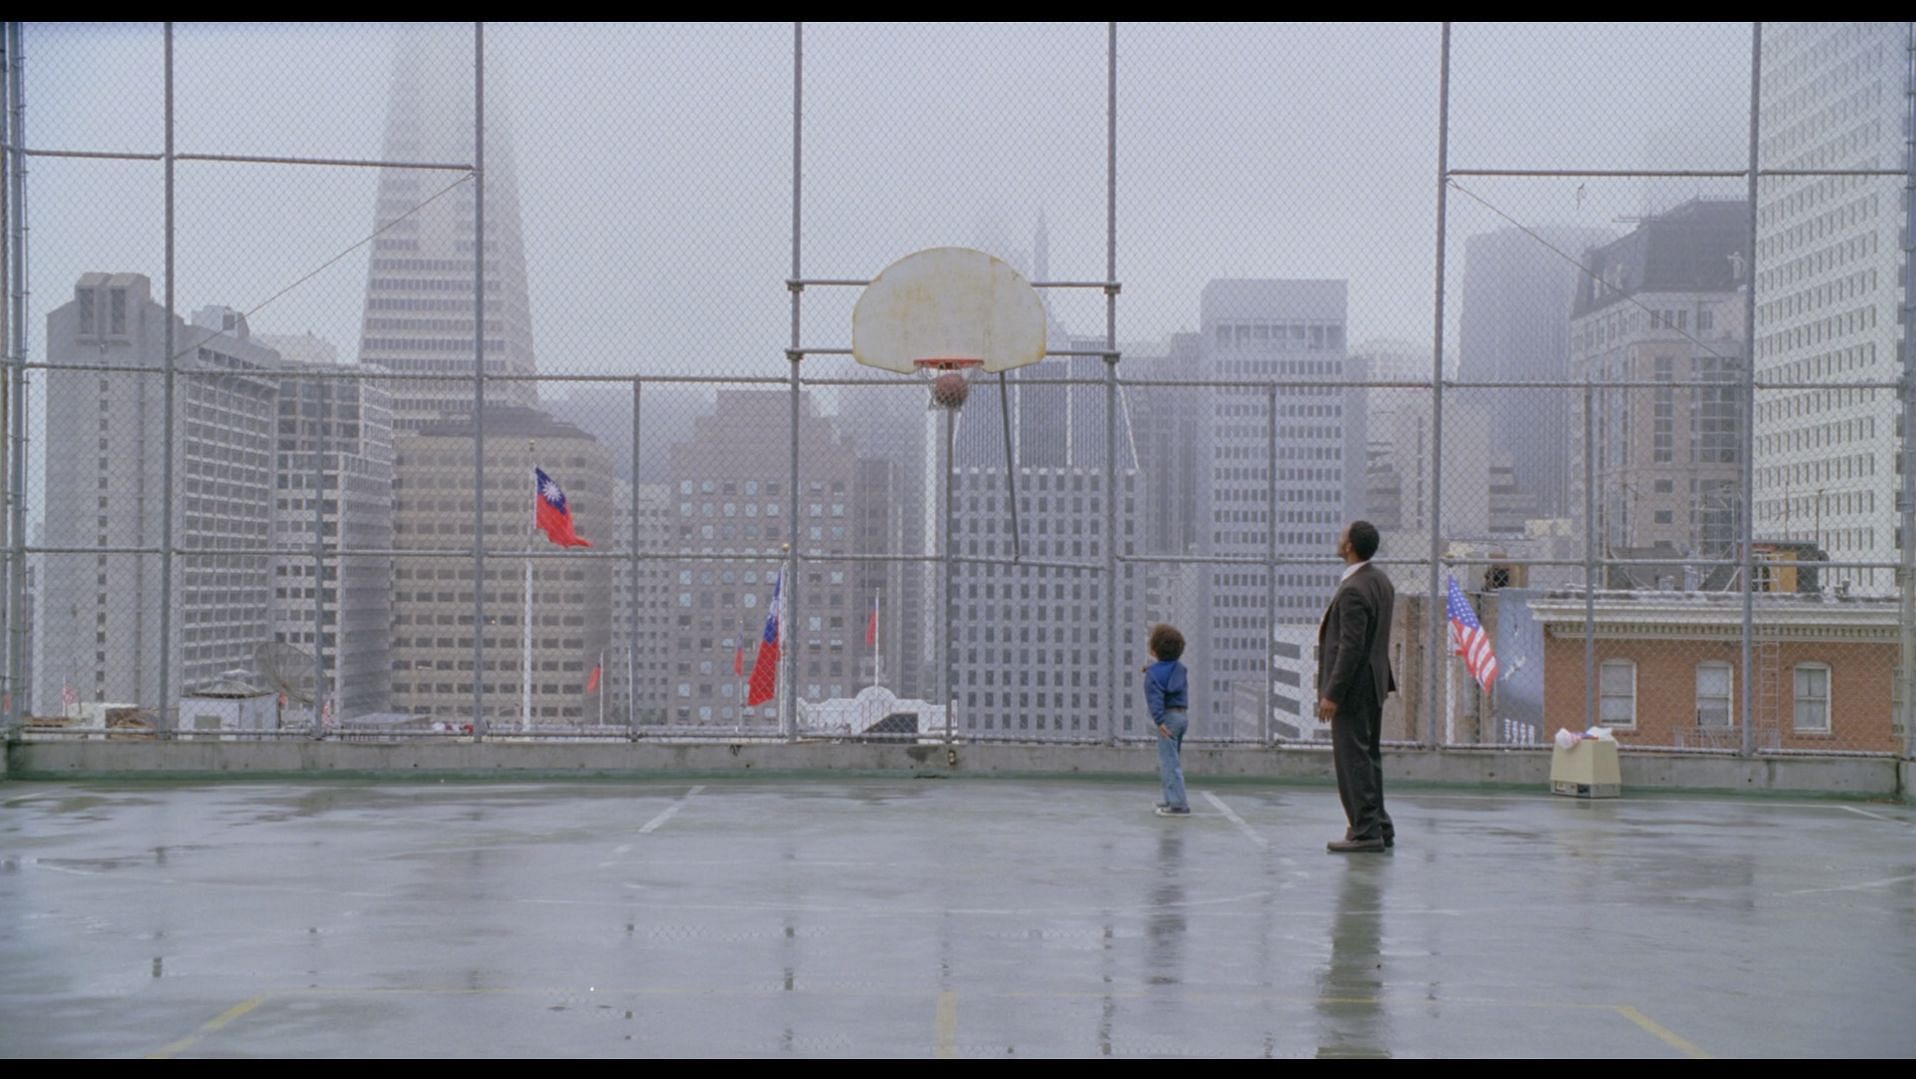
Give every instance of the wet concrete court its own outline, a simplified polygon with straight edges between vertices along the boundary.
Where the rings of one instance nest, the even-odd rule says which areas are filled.
[[[1197,784],[1191,820],[1152,817],[1153,783],[819,778],[684,782],[163,784],[5,783],[0,799],[0,1051],[8,1055],[346,1055],[1449,1056],[1916,1055],[1916,810],[1858,803],[1644,797],[1594,804],[1528,795],[1398,791],[1399,848],[1388,856],[1336,857],[1322,849],[1343,827],[1329,788]]]

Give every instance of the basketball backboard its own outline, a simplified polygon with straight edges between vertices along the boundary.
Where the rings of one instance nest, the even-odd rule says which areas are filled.
[[[852,354],[859,363],[902,374],[922,372],[929,367],[977,366],[986,372],[999,372],[1039,362],[1046,352],[1046,311],[1035,289],[1011,265],[982,251],[944,246],[916,252],[893,263],[866,286],[853,312]]]

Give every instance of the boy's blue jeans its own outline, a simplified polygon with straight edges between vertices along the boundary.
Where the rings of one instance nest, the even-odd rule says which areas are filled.
[[[1181,741],[1189,726],[1186,712],[1179,710],[1164,712],[1162,726],[1170,732],[1169,738],[1157,731],[1157,743],[1163,792],[1162,801],[1172,808],[1189,809],[1181,767]]]

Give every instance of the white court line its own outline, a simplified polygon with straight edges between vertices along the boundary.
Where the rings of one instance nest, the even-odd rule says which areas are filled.
[[[1269,849],[1269,843],[1246,823],[1238,814],[1212,792],[1207,790],[1202,792],[1204,797],[1225,816],[1237,826],[1251,841],[1262,849]]]
[[[27,861],[38,868],[59,873],[78,876],[100,876],[105,875],[103,871],[83,869],[50,863],[37,858],[32,858]],[[162,883],[172,883],[169,881],[162,881]]]
[[[1892,823],[1906,824],[1911,822],[1866,811],[1841,804],[1776,802],[1740,798],[1734,794],[1712,795],[1706,794],[1693,798],[1646,798],[1630,796],[1604,801],[1622,806],[1635,805],[1676,805],[1687,806],[1733,804],[1765,808],[1807,810],[1844,810]],[[1391,797],[1404,800],[1491,802],[1548,802],[1554,804],[1573,804],[1571,799],[1547,793],[1531,794],[1518,791],[1503,795],[1445,794],[1411,790]]]
[[[1893,823],[1904,823],[1903,821],[1890,817],[1860,809],[1855,807],[1845,805],[1836,807],[1867,818]]]
[[[640,829],[640,834],[650,834],[662,826],[680,811],[690,800],[704,789],[702,785],[691,788],[686,795],[676,801]]]
[[[1780,896],[1794,896],[1858,891],[1892,885],[1916,880],[1916,874],[1908,875],[1829,888],[1809,889],[1773,893]]]

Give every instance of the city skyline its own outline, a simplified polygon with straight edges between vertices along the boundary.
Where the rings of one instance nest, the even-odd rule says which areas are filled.
[[[1194,635],[1200,680],[1218,733],[1264,732],[1279,694],[1270,678],[1274,642],[1311,619],[1332,582],[1328,548],[1345,519],[1389,510],[1396,556],[1423,557],[1424,540],[1479,546],[1595,531],[1610,552],[1652,547],[1700,557],[1730,553],[1741,428],[1725,423],[1732,400],[1715,387],[1751,364],[1775,378],[1881,377],[1894,352],[1896,213],[1864,184],[1780,182],[1759,199],[1756,259],[1744,217],[1710,182],[1586,191],[1580,183],[1566,206],[1513,202],[1473,178],[1457,184],[1450,265],[1441,281],[1453,301],[1428,346],[1403,311],[1413,305],[1378,299],[1429,285],[1401,261],[1359,257],[1321,241],[1181,254],[1178,272],[1199,284],[1180,291],[1163,287],[1163,250],[1120,263],[1126,299],[1107,308],[1089,287],[1102,273],[1085,273],[1088,235],[1080,202],[988,184],[969,202],[946,206],[946,224],[806,248],[805,264],[852,266],[961,226],[1038,278],[1077,282],[1044,291],[1054,345],[1076,354],[1102,349],[1114,332],[1121,377],[1239,380],[1253,385],[1175,390],[1129,386],[1117,396],[1121,411],[1109,428],[1103,387],[1040,384],[1045,378],[1102,379],[1105,362],[1095,355],[1060,356],[1006,379],[1004,399],[983,381],[958,419],[958,460],[945,463],[918,392],[807,384],[800,485],[825,482],[824,560],[844,560],[831,580],[794,579],[792,592],[825,599],[823,637],[797,643],[795,692],[853,692],[882,673],[832,630],[848,631],[873,596],[894,603],[878,650],[896,658],[884,677],[902,696],[922,696],[941,678],[947,655],[939,651],[944,626],[968,632],[963,616],[941,609],[940,582],[923,560],[943,549],[942,517],[934,495],[940,464],[954,464],[963,478],[1022,484],[1082,475],[1099,483],[1121,481],[1141,505],[1120,521],[1125,553],[1231,560],[1239,565],[1125,570],[1091,605],[1126,604],[1120,623],[1143,619],[1130,607],[1204,620]],[[393,439],[454,429],[471,410],[474,254],[485,253],[487,405],[545,408],[534,424],[553,422],[592,446],[584,475],[566,480],[593,512],[613,511],[610,547],[638,541],[629,523],[685,553],[697,591],[722,584],[722,561],[695,557],[733,538],[684,531],[707,527],[683,483],[711,483],[724,456],[757,451],[748,480],[787,484],[785,389],[762,390],[762,415],[714,438],[707,421],[737,409],[736,389],[710,392],[728,370],[751,371],[750,354],[765,353],[765,367],[783,374],[794,360],[781,355],[784,325],[761,321],[759,303],[726,304],[737,276],[764,267],[736,258],[708,282],[712,292],[668,316],[652,253],[628,265],[604,257],[614,248],[553,248],[549,229],[559,201],[592,206],[604,174],[582,166],[555,188],[548,149],[573,118],[545,109],[505,57],[488,103],[484,237],[477,234],[476,186],[460,170],[405,168],[392,162],[471,159],[471,56],[456,31],[411,28],[378,40],[356,63],[384,67],[363,100],[379,103],[378,156],[387,163],[334,192],[374,233],[337,274],[363,273],[357,324],[339,329],[336,305],[309,291],[256,319],[276,331],[295,331],[301,312],[324,314],[303,331],[252,335],[246,326],[258,306],[198,308],[193,320],[255,371],[298,362],[437,376],[446,381],[340,380],[351,400],[321,390],[324,380],[265,376],[279,437],[273,469],[249,473],[271,513],[222,492],[223,516],[199,510],[181,529],[239,545],[268,512],[270,540],[378,549],[381,536],[430,524],[437,545],[460,549],[473,543],[471,518],[457,506],[460,471],[448,471],[430,506],[416,503],[418,484],[397,483],[384,509],[379,444],[370,416],[388,411]],[[1757,403],[1757,536],[1886,561],[1896,551],[1891,506],[1896,492],[1879,462],[1901,446],[1881,393],[1866,401],[1821,391],[1774,396]],[[1778,116],[1840,118],[1809,136],[1798,131],[1768,135],[1767,152],[1781,159],[1864,169],[1896,151],[1892,40],[1880,30],[1783,28],[1773,38]],[[378,568],[358,565],[330,588],[324,571],[295,556],[274,559],[272,639],[314,652],[329,677],[374,684],[350,708],[379,709]],[[1573,391],[1450,390],[1439,446],[1435,400],[1413,387],[1373,390],[1366,378],[1422,383],[1442,348],[1444,377],[1467,381],[1598,379],[1704,381],[1698,389],[1606,392],[1598,407],[1596,520],[1583,520]],[[223,627],[218,574],[180,562],[175,634],[191,615],[208,635],[168,661],[173,691],[220,673],[259,626]],[[753,628],[702,624],[670,661],[676,690],[689,677],[698,704],[664,706],[673,718],[705,720],[722,701],[712,655]],[[848,371],[828,347],[841,332],[839,304],[851,293],[810,288],[805,304],[792,308],[801,376],[827,384]],[[48,411],[60,392],[32,404],[48,437],[30,440],[43,492],[85,484],[78,455],[56,451],[86,427],[66,411]],[[183,422],[185,482],[225,482],[216,452],[251,452],[242,444],[255,417]],[[1691,207],[1719,207],[1714,239],[1679,238],[1664,246],[1711,272],[1694,279],[1622,280],[1664,258],[1628,247],[1681,225]],[[845,223],[840,199],[853,187],[826,131],[805,166],[816,171],[806,220],[826,236]],[[644,643],[611,602],[589,616],[589,631],[560,641],[562,674],[622,647],[629,655]],[[1756,309],[1758,341],[1703,359],[1650,353],[1680,337],[1742,326],[1754,265],[1765,287]],[[279,273],[315,254],[311,237],[289,243],[271,272],[243,273],[264,263],[231,259],[221,271],[236,293],[264,293]],[[534,382],[535,376],[686,371],[715,376],[713,387]],[[1666,125],[1645,123],[1625,134],[1645,161],[1693,163],[1700,150]],[[582,593],[635,606],[672,585],[624,568]],[[116,303],[113,280],[85,276],[140,266],[104,256],[73,277],[75,305]],[[329,408],[354,411],[358,443],[336,466],[312,458],[331,454]],[[960,538],[985,527],[997,545],[1010,527],[983,510],[961,512]],[[609,237],[660,207],[640,203],[596,218]],[[811,87],[820,113],[846,84],[828,62]],[[417,624],[417,590],[391,601],[389,628]],[[41,565],[36,584],[43,593],[37,626],[59,630],[43,594],[65,586]],[[1667,473],[1651,481],[1630,472],[1639,441]],[[1352,381],[1346,386],[1281,386],[1275,415],[1259,382]],[[357,490],[338,501],[300,493],[305,479]],[[1077,515],[1033,510],[1029,525],[1070,529]],[[187,300],[217,297],[191,286],[213,259],[188,258]],[[1680,427],[1667,412],[1693,417],[1686,454],[1666,446]],[[115,530],[149,510],[100,506]],[[1859,571],[1825,578],[1869,589],[1882,575]],[[534,350],[533,324],[564,343]],[[507,486],[484,494],[509,518]],[[966,590],[1001,571],[966,569]],[[639,688],[615,679],[634,714]],[[119,408],[106,389],[95,405],[104,416]],[[140,621],[127,631],[144,641],[159,631]],[[580,288],[582,270],[617,268]],[[143,517],[129,544],[153,542]],[[1258,272],[1230,272],[1246,250]],[[1442,479],[1448,506],[1424,500]],[[821,30],[820,54],[844,43]],[[1120,476],[1099,475],[1115,449]],[[37,497],[27,525],[46,524]],[[387,534],[382,512],[408,524]],[[69,317],[111,318],[106,306]],[[705,335],[695,348],[675,325]],[[1044,619],[1010,616],[1047,633]],[[554,302],[554,280],[575,290]],[[1092,535],[1091,544],[1119,544],[1118,536]]]

